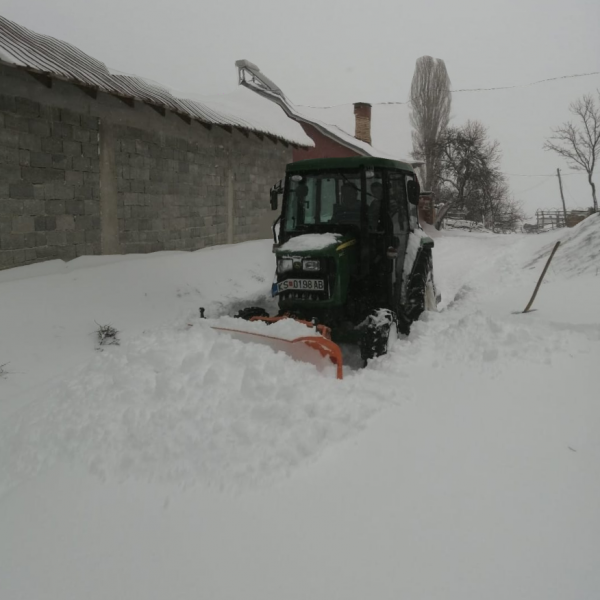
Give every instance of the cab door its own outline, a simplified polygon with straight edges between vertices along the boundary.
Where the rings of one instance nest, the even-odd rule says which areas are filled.
[[[396,248],[396,258],[393,259],[392,278],[392,286],[394,301],[394,308],[396,311],[400,303],[400,291],[403,278],[404,261],[410,232],[410,228],[406,187],[406,175],[398,171],[391,171],[388,175],[388,188],[389,200],[388,207],[392,228],[393,244]]]

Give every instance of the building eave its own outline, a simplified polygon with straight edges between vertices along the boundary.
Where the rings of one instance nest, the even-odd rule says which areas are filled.
[[[134,75],[128,75],[111,70],[102,62],[88,55],[76,47],[61,40],[32,31],[0,15],[0,64],[27,72],[47,87],[52,87],[52,80],[63,81],[77,86],[94,99],[99,91],[118,98],[131,107],[137,102],[148,105],[164,116],[167,111],[174,113],[190,125],[194,120],[206,126],[220,126],[243,133],[249,131],[267,136],[288,144],[302,145],[303,135],[294,136],[285,135],[273,128],[258,126],[249,119],[221,109],[214,103],[210,106],[201,101],[175,95],[165,86]]]

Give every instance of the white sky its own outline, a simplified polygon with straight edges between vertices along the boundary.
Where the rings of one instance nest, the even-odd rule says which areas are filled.
[[[373,0],[369,3],[352,0],[256,0],[249,2],[222,0],[215,2],[180,0],[158,3],[136,0],[0,0],[0,13],[22,25],[69,42],[116,69],[148,77],[173,88],[208,95],[229,92],[238,84],[234,61],[243,57],[257,64],[296,104],[327,105],[359,101],[381,102],[407,99],[416,58],[426,54],[445,60],[454,89],[522,84],[562,75],[600,71],[600,2],[596,0],[422,0],[412,3],[393,0]],[[568,104],[578,96],[600,89],[600,75],[504,91],[467,93],[454,95],[454,123],[459,124],[470,118],[481,120],[503,147],[503,168],[507,173],[552,174],[557,167],[569,171],[563,160],[541,149],[549,129],[569,118]],[[557,178],[510,177],[511,188],[531,214],[537,207],[560,207]],[[583,175],[564,177],[567,206],[591,206],[591,191]],[[600,166],[594,180],[600,188]],[[406,147],[406,140],[399,140],[399,147]]]

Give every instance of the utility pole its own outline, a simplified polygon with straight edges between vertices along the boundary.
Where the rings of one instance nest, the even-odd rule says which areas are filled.
[[[565,228],[567,225],[567,215],[564,197],[562,183],[560,174],[560,170],[561,169],[557,168],[557,174],[559,182],[560,191],[562,202],[563,208],[564,218]]]

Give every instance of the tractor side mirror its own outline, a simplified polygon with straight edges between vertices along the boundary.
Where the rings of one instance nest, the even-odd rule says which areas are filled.
[[[420,243],[421,247],[425,249],[433,249],[434,247],[434,241],[429,237],[422,237]]]
[[[279,183],[274,185],[270,190],[270,205],[272,210],[278,210],[278,195],[283,193],[283,189],[281,179]]]
[[[408,181],[407,185],[407,189],[408,199],[410,203],[414,205],[418,205],[420,194],[420,185],[417,179],[413,179]]]

